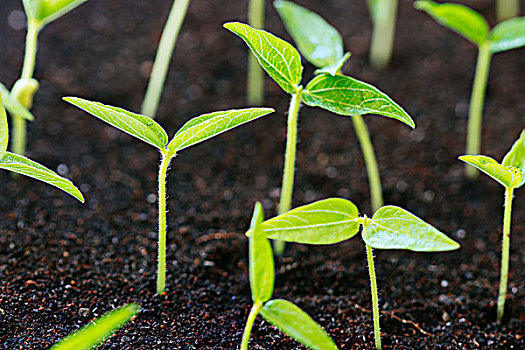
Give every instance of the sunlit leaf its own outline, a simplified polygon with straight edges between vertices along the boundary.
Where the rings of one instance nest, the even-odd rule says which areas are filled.
[[[140,305],[132,303],[125,306],[105,314],[101,317],[70,335],[65,338],[51,348],[51,350],[84,350],[91,349],[99,345],[120,328],[130,321],[133,316],[140,312]]]
[[[234,22],[224,24],[224,27],[243,39],[249,47],[261,65],[270,76],[280,85],[282,89],[291,94],[295,93],[302,77],[302,70],[301,59],[298,51],[291,45],[285,41],[263,30],[257,30],[245,24]]]
[[[194,118],[189,121],[175,134],[173,139],[169,142],[168,149],[171,151],[176,152],[213,137],[245,123],[274,112],[274,109],[268,108],[249,108],[247,109],[241,109],[215,112],[199,116]]]
[[[13,115],[21,116],[23,118],[30,121],[34,120],[34,117],[30,111],[20,103],[17,99],[12,97],[8,89],[4,85],[0,83],[0,93],[6,110]]]
[[[102,103],[90,101],[75,97],[63,97],[64,100],[78,107],[113,126],[160,149],[164,149],[168,141],[167,135],[163,128],[156,122],[152,119],[146,116],[130,112],[120,108],[102,104]]]
[[[490,41],[490,48],[492,52],[498,52],[505,51],[525,46],[525,17],[518,17],[503,21],[494,27],[489,34],[488,38]]]
[[[302,95],[303,102],[310,106],[317,106],[328,110],[334,113],[347,116],[371,114],[376,114],[391,118],[396,119],[414,128],[415,124],[411,117],[396,103],[384,93],[371,85],[350,77],[339,75],[333,76],[329,74],[323,74],[312,79],[305,89]]]
[[[24,7],[27,17],[36,21],[43,26],[57,19],[87,1],[88,0],[23,0]]]
[[[523,180],[523,175],[521,170],[513,166],[506,166],[499,163],[497,161],[490,157],[480,155],[478,156],[467,155],[463,156],[460,156],[459,159],[477,168],[491,177],[507,188],[516,188],[522,184]]]
[[[281,299],[277,299],[270,301],[264,305],[260,312],[265,319],[286,334],[313,350],[333,350],[338,348],[334,342],[318,323],[317,323],[308,315],[298,307],[291,302]]]
[[[521,170],[522,174],[522,180],[520,184],[516,186],[516,188],[521,187],[525,182],[525,128],[521,133],[519,138],[513,145],[509,151],[505,156],[502,162],[502,165],[515,167]]]
[[[9,137],[9,131],[8,127],[6,111],[5,111],[3,103],[2,95],[0,92],[0,158],[2,158],[5,154],[7,150],[8,143]]]
[[[318,69],[314,72],[317,75],[327,73],[331,75],[335,75],[339,73],[341,70],[343,66],[350,57],[352,53],[348,52],[335,63],[326,67]]]
[[[434,227],[407,211],[401,208],[393,206],[384,206],[378,210],[364,227],[362,234],[364,241],[373,248],[384,249],[405,249],[415,251],[423,251],[427,252],[446,251],[453,250],[459,248],[459,244],[451,239]]]

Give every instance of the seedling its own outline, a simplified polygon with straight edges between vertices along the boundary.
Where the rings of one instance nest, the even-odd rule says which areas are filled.
[[[88,350],[98,347],[120,328],[129,322],[131,318],[140,312],[140,306],[134,303],[130,303],[122,307],[107,313],[101,317],[68,336],[63,339],[52,347],[50,350]]]
[[[158,175],[159,186],[158,191],[159,228],[158,247],[157,293],[161,294],[165,289],[166,267],[166,177],[169,164],[179,151],[218,135],[233,128],[273,112],[272,108],[255,108],[223,111],[206,114],[193,118],[183,125],[169,142],[166,131],[157,123],[149,117],[133,113],[123,109],[75,97],[65,97],[64,100],[74,105],[113,126],[157,148],[161,154],[161,162]]]
[[[246,24],[238,23],[227,23],[223,26],[243,39],[250,48],[263,68],[285,92],[291,95],[287,126],[287,136],[283,179],[279,209],[280,214],[285,213],[290,209],[293,189],[297,135],[298,112],[302,101],[309,106],[322,108],[337,114],[348,116],[361,115],[373,113],[398,120],[412,127],[416,126],[410,116],[396,103],[385,94],[373,86],[350,77],[338,75],[333,75],[348,58],[347,54],[335,60],[330,55],[325,61],[328,66],[309,82],[305,88],[300,85],[303,69],[299,52],[291,45],[285,41],[265,31],[252,28]],[[309,45],[304,50],[308,59],[319,59]],[[281,254],[284,248],[283,243],[275,242],[276,253]],[[337,47],[337,37],[334,41],[330,48]],[[307,45],[306,41],[298,41],[303,45]],[[331,39],[331,34],[327,33],[326,37]]]
[[[395,29],[397,13],[398,0],[367,0],[369,10],[373,25],[373,30],[370,49],[370,54],[369,58],[372,65],[378,68],[385,68],[389,63],[391,58],[395,35]]]
[[[250,230],[253,234],[249,238],[249,273],[253,304],[245,328],[240,349],[247,350],[252,326],[259,312],[264,319],[286,334],[313,350],[332,350],[338,348],[333,341],[319,324],[293,303],[282,299],[275,299],[271,300],[274,286],[274,261],[272,249],[269,241],[261,230],[261,223],[265,219],[261,203],[256,203],[251,223]]]
[[[16,99],[27,109],[32,108],[33,98],[39,86],[37,81],[33,79],[34,68],[36,59],[37,49],[37,40],[39,32],[47,25],[88,0],[22,0],[27,20],[27,33],[25,47],[25,53],[21,77],[12,88],[11,95]],[[26,122],[27,116],[19,115],[16,111],[12,111],[7,107],[13,118],[13,139],[11,148],[14,153],[21,155],[25,154],[26,138]]]
[[[497,319],[500,323],[503,318],[508,279],[509,262],[510,254],[510,233],[512,204],[513,194],[514,190],[522,186],[525,182],[525,128],[520,137],[505,156],[501,164],[492,158],[480,155],[476,156],[470,155],[461,156],[459,159],[475,167],[488,175],[505,187],[505,199],[503,229],[503,236],[501,266],[499,292],[497,302]]]
[[[185,17],[190,0],[175,0],[169,15],[160,40],[150,78],[142,106],[141,113],[155,119],[156,114],[161,97],[164,84],[167,74],[174,47],[183,21]]]
[[[250,105],[254,105],[258,106],[262,104],[264,100],[264,78],[261,66],[258,64],[257,59],[253,54],[249,54],[248,63],[247,90],[247,103]],[[264,29],[265,7],[265,0],[249,0],[248,9],[248,21],[249,25],[257,29]]]
[[[478,56],[476,69],[470,103],[466,148],[466,154],[480,154],[482,118],[484,98],[489,72],[491,58],[494,53],[506,51],[525,46],[525,17],[515,18],[503,21],[490,30],[487,22],[481,14],[465,6],[454,4],[438,4],[431,1],[416,1],[414,4],[415,8],[426,12],[438,22],[456,32],[478,46]],[[469,178],[476,178],[478,173],[475,168],[467,166],[466,171]]]
[[[358,233],[362,225],[361,235],[365,243],[370,278],[373,310],[375,344],[377,349],[381,349],[378,298],[376,276],[372,248],[381,249],[403,249],[422,252],[431,252],[448,251],[458,249],[460,245],[432,226],[404,209],[394,206],[384,206],[375,212],[372,218],[365,216],[360,216],[357,207],[348,200],[337,198],[330,198],[299,207],[262,223],[257,227],[260,231],[259,235],[272,239],[278,239],[288,242],[319,245],[324,244],[333,244],[349,239]],[[248,236],[253,236],[254,232],[248,232]]]
[[[498,21],[502,21],[508,19],[518,16],[520,7],[519,4],[519,0],[496,0],[496,10]]]

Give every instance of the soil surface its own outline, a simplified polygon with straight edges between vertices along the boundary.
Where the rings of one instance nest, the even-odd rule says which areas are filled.
[[[157,205],[155,194],[159,155],[153,148],[114,129],[59,100],[63,95],[79,96],[139,111],[158,40],[172,1],[91,0],[41,31],[35,75],[42,82],[33,109],[36,118],[28,128],[28,155],[76,182],[88,200],[83,205],[56,189],[27,178],[13,179],[5,172],[0,174],[0,345],[6,349],[43,349],[106,312],[133,300],[140,303],[144,311],[99,348],[108,349],[237,349],[251,304],[247,267],[247,240],[244,236],[255,201],[263,201],[267,218],[277,212],[285,140],[288,97],[267,77],[266,105],[276,108],[276,113],[181,153],[173,162],[169,178],[169,211],[167,295],[155,295]],[[393,60],[390,68],[379,72],[368,64],[368,47],[372,28],[364,1],[306,0],[297,2],[319,12],[343,33],[346,47],[353,55],[343,72],[378,86],[407,110],[418,124],[415,131],[396,121],[373,116],[367,117],[381,172],[386,203],[398,205],[425,219],[462,244],[458,251],[438,254],[375,250],[380,300],[383,348],[425,349],[525,348],[525,223],[525,202],[519,189],[514,200],[510,276],[504,324],[495,323],[496,298],[499,278],[503,188],[486,176],[468,182],[458,157],[464,150],[468,105],[476,57],[476,47],[412,8],[410,0],[401,0]],[[225,21],[247,21],[244,2],[193,0],[190,5],[174,55],[157,120],[172,133],[188,119],[201,113],[245,106],[246,46],[221,26]],[[275,297],[292,300],[324,327],[341,349],[373,349],[371,302],[364,244],[358,236],[342,244],[319,247],[291,244],[277,262]],[[294,206],[333,196],[349,198],[367,215],[371,215],[367,179],[360,148],[350,120],[305,106],[301,109]],[[482,153],[501,159],[525,125],[525,49],[494,55],[484,111]],[[22,6],[19,0],[5,0],[0,8],[0,80],[10,87],[21,72],[25,31],[19,28]],[[294,349],[303,348],[258,317],[250,341],[251,349]],[[268,0],[267,28],[278,36],[290,39]],[[491,1],[467,1],[475,6],[495,24]],[[313,76],[313,67],[305,62],[304,83]]]

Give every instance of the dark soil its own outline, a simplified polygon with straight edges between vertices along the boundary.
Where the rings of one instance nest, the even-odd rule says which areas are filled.
[[[255,200],[263,201],[267,217],[275,215],[280,185],[288,97],[268,78],[266,104],[278,110],[275,114],[186,151],[174,160],[169,178],[169,231],[167,295],[154,294],[156,261],[156,173],[159,157],[154,149],[59,101],[63,95],[80,96],[139,111],[156,46],[172,1],[92,0],[42,31],[35,76],[42,82],[34,104],[35,121],[29,125],[28,156],[58,170],[78,184],[88,200],[83,205],[58,190],[24,177],[15,181],[5,172],[0,175],[0,344],[7,349],[42,349],[104,313],[133,300],[140,303],[144,312],[110,339],[100,349],[237,349],[251,304],[247,268],[247,241],[244,236]],[[509,287],[504,324],[494,323],[499,272],[503,189],[485,175],[472,182],[465,179],[459,157],[464,151],[467,110],[476,57],[475,47],[412,8],[410,0],[402,0],[392,66],[381,72],[370,67],[367,58],[371,27],[364,1],[297,1],[317,11],[343,32],[346,47],[354,53],[344,72],[374,84],[398,101],[414,118],[418,127],[413,131],[396,120],[367,116],[381,171],[386,202],[402,206],[440,228],[463,245],[457,252],[426,254],[401,251],[376,251],[384,348],[425,349],[465,349],[524,348],[525,294],[525,203],[519,189],[514,202]],[[221,27],[226,20],[247,20],[244,2],[193,0],[182,29],[158,117],[171,134],[189,118],[204,112],[244,106],[246,45]],[[341,349],[368,349],[373,347],[371,305],[363,242],[356,238],[341,244],[322,247],[291,245],[277,262],[275,297],[294,301],[325,328]],[[306,106],[301,111],[294,206],[335,195],[351,199],[366,214],[371,215],[367,180],[360,148],[349,120]],[[501,159],[525,124],[525,49],[495,55],[493,59],[484,115],[483,153]],[[22,67],[24,31],[9,27],[7,17],[22,8],[20,0],[6,0],[0,8],[0,81],[11,87]],[[258,317],[250,342],[252,349],[296,349],[301,347]],[[270,3],[267,15],[268,30],[289,39]],[[494,23],[491,1],[468,1],[485,14]],[[311,77],[314,68],[306,64],[305,81]]]

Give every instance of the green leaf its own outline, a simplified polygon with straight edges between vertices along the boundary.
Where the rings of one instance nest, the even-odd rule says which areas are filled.
[[[516,188],[522,185],[523,179],[522,171],[516,167],[512,166],[506,166],[498,163],[497,161],[490,157],[479,155],[480,156],[465,155],[459,157],[459,159],[477,168],[491,177],[507,188]]]
[[[4,108],[2,97],[2,93],[0,93],[0,158],[2,158],[5,154],[7,150],[8,143],[9,137],[9,131],[6,112]]]
[[[64,178],[47,168],[27,158],[7,151],[0,160],[0,168],[21,174],[44,182],[60,189],[76,198],[83,203],[84,199],[80,191],[74,186],[72,182]]]
[[[343,55],[343,41],[341,36],[337,30],[320,16],[314,12],[288,1],[275,1],[274,6],[278,12],[287,30],[292,37],[301,53],[310,63],[319,68],[323,68],[338,63]]]
[[[509,151],[505,156],[502,162],[502,166],[510,166],[515,167],[521,170],[522,174],[522,180],[520,184],[516,186],[516,188],[521,187],[525,182],[525,128],[521,133],[521,134],[518,140],[514,143],[512,147]]]
[[[301,59],[297,50],[291,45],[285,41],[263,30],[257,30],[245,24],[234,22],[224,24],[225,28],[242,38],[249,47],[261,65],[275,82],[280,85],[282,89],[291,94],[297,93],[296,92],[301,80],[303,68],[301,64]]]
[[[63,97],[64,100],[78,107],[113,126],[160,149],[164,149],[168,141],[167,135],[163,128],[156,122],[152,119],[146,116],[130,112],[121,108],[111,106],[75,97]]]
[[[466,6],[448,3],[440,4],[430,1],[417,1],[413,4],[416,9],[425,11],[439,23],[458,33],[470,41],[479,46],[483,44],[487,40],[487,36],[489,32],[489,27],[487,22],[482,15]]]
[[[405,249],[415,251],[419,251],[432,252],[453,250],[459,248],[459,244],[451,239],[434,227],[404,209],[394,206],[385,206],[377,210],[373,217],[364,225],[362,236],[365,242],[374,248],[381,249]]]
[[[107,313],[98,319],[63,339],[52,347],[51,350],[78,350],[91,349],[99,345],[120,328],[130,321],[130,319],[140,311],[140,305],[132,303]]]
[[[505,51],[525,46],[525,17],[517,17],[501,22],[492,29],[488,36],[490,43],[490,48],[492,52],[498,52]]]
[[[264,234],[260,231],[260,225],[264,219],[263,209],[261,203],[257,202],[255,206],[250,228],[250,231],[255,233],[249,239],[249,270],[250,284],[252,292],[252,298],[255,303],[263,303],[269,300],[273,294],[274,280],[274,261],[272,248],[269,240],[265,238]]]
[[[241,109],[215,112],[196,117],[187,122],[175,135],[168,145],[168,149],[173,152],[177,152],[181,150],[211,138],[238,126],[258,118],[274,112],[273,108],[250,108],[246,109]]]
[[[2,97],[5,109],[11,114],[20,116],[26,120],[33,121],[34,117],[30,111],[25,107],[15,98],[11,95],[9,91],[4,85],[0,83],[0,93]]]
[[[371,85],[350,77],[339,75],[333,76],[329,74],[323,74],[316,77],[310,81],[302,95],[302,99],[304,103],[310,106],[324,108],[334,113],[347,116],[371,114],[376,114],[391,118],[396,119],[414,128],[415,124],[411,117],[396,103],[384,93]]]
[[[260,228],[267,238],[276,239],[291,242],[320,245],[337,243],[348,239],[354,236],[359,231],[359,217],[357,208],[353,203],[347,200],[339,198],[330,198],[299,207],[262,223]],[[253,234],[248,231],[248,235]]]
[[[317,75],[327,73],[331,75],[337,75],[341,70],[343,66],[346,62],[351,56],[351,52],[348,52],[335,63],[333,64],[320,69],[318,69],[313,73]]]
[[[291,302],[281,299],[278,299],[270,301],[264,305],[260,312],[265,319],[283,332],[309,348],[313,350],[333,350],[338,348],[333,341],[320,325],[314,321],[311,317]]]
[[[43,26],[57,19],[87,1],[88,0],[23,0],[25,10],[27,17],[38,22]]]

